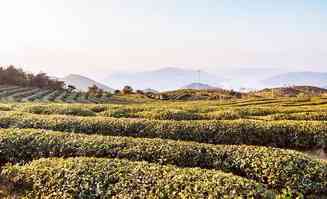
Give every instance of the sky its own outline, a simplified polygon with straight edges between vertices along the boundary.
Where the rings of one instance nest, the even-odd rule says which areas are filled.
[[[215,71],[225,68],[267,67],[286,68],[290,70],[298,70],[327,71],[327,1],[322,0],[177,0],[56,0],[1,0],[0,5],[0,65],[13,64],[32,72],[46,72],[52,75],[61,76],[71,73],[77,73],[102,78],[113,72],[120,71],[134,71],[151,70],[163,67],[177,67]]]

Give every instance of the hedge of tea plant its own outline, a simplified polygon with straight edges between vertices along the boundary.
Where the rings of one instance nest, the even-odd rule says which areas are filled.
[[[86,108],[83,108],[83,106],[70,105],[65,104],[61,104],[59,105],[31,105],[22,107],[19,111],[30,113],[39,114],[43,114],[48,115],[52,114],[65,115],[87,116],[94,116],[97,114],[96,113]]]
[[[303,112],[301,113],[283,114],[278,114],[272,115],[267,117],[267,119],[274,120],[304,120],[308,121],[310,120],[323,121],[327,121],[327,112]]]
[[[124,160],[93,158],[76,158],[60,159],[40,159],[23,166],[6,166],[1,174],[6,178],[8,182],[13,184],[13,189],[25,187],[24,193],[21,195],[27,198],[227,198],[247,197],[254,198],[274,198],[275,194],[271,191],[267,190],[263,185],[254,181],[217,171],[213,171],[194,168],[177,168],[173,166],[163,166],[141,162],[132,162]]]
[[[201,103],[197,104],[186,102],[185,105],[170,103],[134,105],[106,105],[84,104],[23,104],[16,110],[23,112],[38,114],[55,114],[64,115],[87,116],[95,116],[95,115],[108,117],[121,118],[141,118],[163,120],[230,120],[246,118],[251,118],[261,116],[273,116],[276,114],[289,115],[287,114],[306,112],[315,112],[320,113],[327,112],[327,108],[317,107],[293,107],[287,108],[279,106],[269,107],[256,107],[258,106],[250,107],[246,107],[220,106],[211,104],[209,107],[200,107]]]
[[[0,111],[8,111],[12,110],[11,106],[6,104],[0,104]]]
[[[327,144],[327,122],[321,121],[272,121],[246,120],[240,120],[182,121],[170,121],[137,119],[122,119],[103,117],[84,117],[53,115],[40,115],[16,112],[1,112],[0,117],[0,127],[5,128],[11,127],[24,128],[34,128],[63,131],[80,133],[97,134],[127,136],[140,137],[159,138],[194,141],[206,143],[219,144],[245,144],[271,146],[285,148],[303,149],[326,148]]]
[[[87,156],[116,158],[133,160],[138,161],[146,161],[165,165],[170,164],[182,167],[199,167],[209,169],[222,170],[226,172],[231,172],[237,175],[251,179],[266,185],[270,188],[280,190],[289,187],[292,191],[304,194],[312,194],[327,193],[327,164],[295,151],[264,147],[240,145],[214,145],[158,139],[146,139],[126,137],[117,137],[94,135],[73,134],[32,129],[4,129],[0,131],[0,162],[3,164],[8,162],[13,163],[22,163],[43,157],[64,157]]]

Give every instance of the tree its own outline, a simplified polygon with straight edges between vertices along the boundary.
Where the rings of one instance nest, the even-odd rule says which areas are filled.
[[[57,90],[60,90],[65,87],[65,83],[64,81],[54,80],[53,81],[49,81],[48,86],[49,88]]]
[[[0,67],[0,84],[14,85],[19,86],[26,86],[42,88],[63,89],[65,85],[63,81],[54,80],[49,78],[46,73],[40,73],[36,75],[29,73],[24,72],[22,69],[19,69],[12,65],[11,65],[7,67]]]
[[[142,95],[146,94],[141,90],[136,90],[136,93]]]
[[[68,85],[67,87],[69,92],[72,92],[77,88],[73,85]]]
[[[98,91],[98,87],[95,85],[88,87],[88,91],[86,92],[90,95],[88,96],[96,96],[96,95]]]
[[[32,78],[31,83],[32,86],[40,88],[48,88],[49,84],[49,78],[46,73],[40,73],[38,74]]]
[[[92,96],[97,98],[101,98],[104,94],[104,90],[99,88],[98,86],[94,85],[90,87],[89,87],[87,92],[88,96]]]
[[[100,98],[102,97],[104,93],[103,89],[98,89],[96,94],[95,97]]]
[[[127,86],[124,87],[122,91],[123,94],[129,94],[133,93],[133,88],[132,87],[127,85]]]

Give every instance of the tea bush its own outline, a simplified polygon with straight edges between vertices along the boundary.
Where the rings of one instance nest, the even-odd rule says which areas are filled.
[[[165,110],[154,112],[146,111],[148,112],[140,112],[142,113],[138,114],[138,117],[143,118],[161,120],[174,120],[178,121],[185,120],[196,120],[203,119],[203,117],[201,117],[201,115],[194,113],[186,111],[180,110],[173,110],[169,109],[171,110]]]
[[[245,197],[260,198],[273,198],[275,194],[260,184],[250,180],[217,171],[204,170],[195,168],[186,168],[182,169],[171,166],[162,166],[141,162],[132,162],[124,160],[89,158],[76,158],[60,159],[40,159],[24,166],[6,166],[2,173],[13,186],[13,189],[24,186],[26,192],[22,195],[28,198],[115,198],[227,198]]]
[[[244,144],[268,146],[299,149],[327,148],[327,122],[319,121],[271,121],[245,120],[218,120],[204,121],[200,120],[196,121],[167,121],[139,119],[123,119],[100,117],[75,117],[77,116],[39,115],[16,112],[3,112],[0,115],[0,127],[5,128],[11,127],[24,128],[35,128],[82,133],[141,137],[158,138],[194,141],[215,144]]]
[[[327,121],[327,112],[302,112],[304,113],[300,113],[284,114],[277,114],[269,116],[267,119],[274,120],[310,120],[323,121]]]
[[[0,162],[3,164],[7,162],[16,163],[22,163],[43,157],[58,157],[87,156],[117,158],[121,158],[138,161],[146,161],[161,164],[170,164],[182,167],[197,167],[220,170],[233,173],[240,176],[255,180],[266,185],[270,188],[281,190],[288,187],[295,192],[306,194],[312,194],[327,193],[327,164],[295,151],[264,147],[240,145],[212,145],[189,142],[185,142],[157,139],[145,139],[125,137],[117,137],[94,135],[72,134],[65,133],[31,129],[4,129],[0,131]]]
[[[54,114],[64,115],[81,116],[97,116],[95,115],[97,114],[90,110],[85,108],[81,105],[77,106],[59,104],[57,105],[32,105],[26,106],[21,108],[20,111],[29,113],[40,114],[47,114],[45,115]]]

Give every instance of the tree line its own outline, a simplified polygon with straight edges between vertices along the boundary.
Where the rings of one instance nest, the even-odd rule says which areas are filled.
[[[45,73],[40,73],[36,74],[28,73],[12,65],[9,66],[5,67],[4,66],[0,66],[0,84],[10,85],[14,85],[26,87],[32,87],[43,88],[60,90],[65,88],[65,82],[54,79],[52,79]]]

